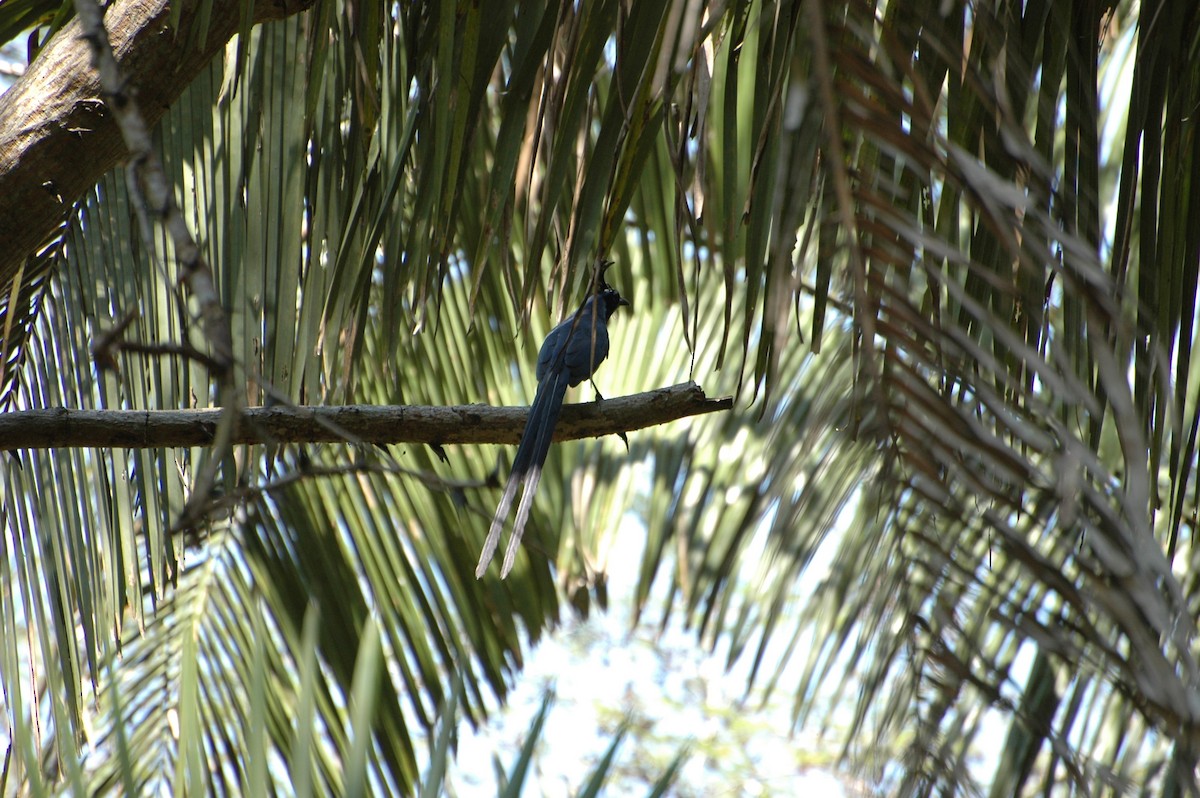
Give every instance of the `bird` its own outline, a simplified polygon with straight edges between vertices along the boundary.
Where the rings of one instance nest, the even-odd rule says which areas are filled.
[[[476,578],[481,578],[492,560],[518,488],[523,486],[521,499],[501,570],[501,579],[505,578],[512,569],[552,439],[567,388],[592,377],[600,363],[606,359],[609,351],[608,322],[617,309],[631,304],[601,279],[600,290],[592,292],[574,314],[554,327],[544,340],[540,349],[536,369],[538,387],[510,473],[494,516],[475,572]]]

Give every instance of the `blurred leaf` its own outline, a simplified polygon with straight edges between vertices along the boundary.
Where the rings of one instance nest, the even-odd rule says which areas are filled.
[[[1197,760],[1186,740],[1196,680],[1196,470],[1200,369],[1194,368],[1200,154],[1189,122],[1200,98],[1200,10],[1188,0],[1065,4],[677,2],[321,4],[304,16],[247,30],[167,113],[157,137],[183,212],[217,277],[248,402],[528,403],[538,341],[576,303],[597,256],[618,260],[609,276],[637,309],[614,318],[612,352],[596,383],[610,396],[696,378],[710,395],[735,394],[737,412],[636,432],[627,451],[606,440],[561,445],[552,453],[513,579],[472,577],[494,491],[437,491],[406,476],[414,470],[483,483],[507,456],[494,447],[362,451],[358,446],[244,447],[223,460],[207,526],[185,535],[174,527],[209,453],[199,450],[38,450],[4,458],[3,638],[17,650],[0,658],[10,725],[24,742],[9,782],[17,791],[240,792],[416,791],[427,749],[444,751],[448,706],[477,726],[568,600],[580,613],[610,602],[609,575],[635,572],[633,606],[665,627],[677,617],[767,689],[792,692],[796,723],[829,726],[828,706],[850,719],[838,744],[890,794],[1066,790],[1192,788]],[[124,173],[109,175],[68,213],[60,235],[0,291],[0,406],[156,409],[213,405],[216,392],[201,361],[145,351],[161,343],[205,348],[166,235],[138,230]],[[976,775],[985,718],[1000,718],[1012,743],[990,774]],[[18,34],[60,7],[13,0],[0,6],[0,26]],[[107,361],[90,347],[124,317],[132,319]],[[615,544],[620,526],[645,537],[637,563]],[[520,791],[528,760],[515,763],[505,789]],[[381,466],[369,474],[345,467],[365,458]]]
[[[541,706],[532,721],[517,758],[508,771],[501,786],[500,795],[504,798],[515,798],[522,794],[535,748],[541,740],[542,731],[547,717],[554,700],[553,691],[547,690],[543,695]]]

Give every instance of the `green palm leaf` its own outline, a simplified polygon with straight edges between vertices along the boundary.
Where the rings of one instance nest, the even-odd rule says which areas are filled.
[[[1200,235],[1194,223],[1197,12],[1192,3],[800,3],[325,3],[289,19],[249,28],[266,10],[244,7],[237,41],[193,79],[157,128],[157,143],[188,225],[212,265],[234,343],[236,387],[248,403],[526,403],[537,342],[578,300],[598,256],[618,262],[608,275],[637,309],[617,317],[600,387],[610,396],[696,379],[710,395],[734,394],[737,412],[635,432],[626,451],[609,439],[556,448],[512,580],[471,574],[495,495],[480,488],[507,455],[492,447],[243,446],[231,449],[27,450],[6,457],[0,678],[19,745],[7,778],[21,789],[415,791],[450,702],[477,725],[567,600],[578,613],[609,602],[608,574],[628,568],[637,612],[684,620],[705,644],[751,662],[752,681],[795,694],[796,724],[826,723],[815,695],[850,710],[846,759],[894,763],[880,787],[894,794],[1194,787],[1197,667],[1192,535],[1198,410],[1193,335]],[[0,293],[0,400],[5,408],[200,408],[218,402],[195,298],[184,293],[169,237],[139,225],[125,172],[117,171],[42,225],[60,232],[16,267]],[[1005,720],[1008,743],[988,774],[970,774],[988,716]],[[51,7],[4,3],[0,30],[25,31]],[[621,526],[646,536],[638,564],[611,558]],[[178,524],[190,498],[207,512],[200,527]],[[212,495],[192,497],[210,467],[218,476]],[[171,76],[132,74],[148,90]]]

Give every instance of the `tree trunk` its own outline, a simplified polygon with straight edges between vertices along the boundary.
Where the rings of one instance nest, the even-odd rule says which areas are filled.
[[[87,43],[80,38],[79,20],[73,19],[51,39],[19,81],[0,97],[0,219],[7,220],[0,227],[0,290],[7,292],[21,262],[53,237],[74,202],[127,154],[121,134],[100,98],[99,86]],[[120,67],[136,93],[138,103],[148,125],[154,125],[212,57],[220,52],[239,27],[241,0],[213,0],[204,41],[197,14],[202,4],[196,0],[184,0],[176,30],[170,24],[171,6],[164,0],[116,0],[106,10],[105,23]],[[258,0],[253,7],[254,23],[281,18],[310,7],[315,0]]]

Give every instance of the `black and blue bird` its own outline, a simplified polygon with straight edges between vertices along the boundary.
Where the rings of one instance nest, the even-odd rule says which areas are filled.
[[[541,346],[536,369],[538,387],[507,483],[492,521],[476,571],[477,579],[482,576],[493,557],[518,488],[523,486],[520,504],[501,570],[501,578],[507,577],[513,566],[568,386],[575,386],[592,376],[609,351],[608,321],[620,306],[630,304],[616,290],[602,283],[600,289],[591,293],[578,311],[551,330]]]

